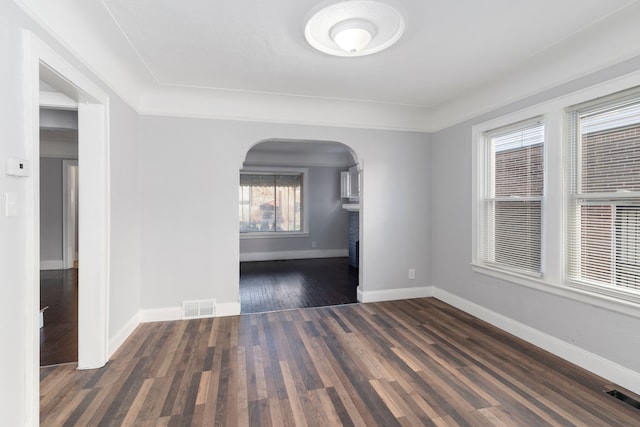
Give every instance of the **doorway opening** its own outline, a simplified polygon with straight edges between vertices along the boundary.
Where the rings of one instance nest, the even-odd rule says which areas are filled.
[[[65,99],[78,109],[78,156],[83,166],[78,172],[80,183],[78,199],[79,223],[78,255],[82,261],[79,271],[79,280],[83,285],[78,295],[78,369],[89,369],[104,366],[109,357],[108,340],[109,241],[109,98],[107,94],[40,40],[32,32],[24,31],[23,36],[24,64],[25,140],[24,153],[26,161],[31,165],[30,175],[25,180],[26,195],[24,213],[28,225],[25,240],[25,275],[26,279],[25,304],[26,313],[23,332],[25,337],[25,378],[24,399],[26,403],[27,425],[36,424],[39,417],[40,291],[40,107],[47,107],[48,99],[40,94],[40,81],[44,82],[63,95]]]
[[[359,197],[360,171],[356,156],[350,148],[343,144],[334,142],[268,140],[257,144],[248,151],[240,175],[239,201],[240,241],[240,304],[242,314],[300,308],[356,303],[359,281],[360,201]],[[355,185],[346,190],[350,172]]]
[[[78,362],[78,212],[78,115],[76,106],[69,107],[70,100],[55,107],[51,103],[45,108],[40,109],[40,277],[40,366],[46,366]],[[40,82],[40,90],[45,93],[62,95],[44,82]]]

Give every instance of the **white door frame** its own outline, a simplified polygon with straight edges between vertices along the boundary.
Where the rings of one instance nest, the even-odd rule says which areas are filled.
[[[78,166],[78,160],[63,160],[62,165],[62,177],[63,181],[62,185],[63,199],[63,221],[62,225],[63,231],[63,268],[68,269],[73,268],[78,249],[76,244],[77,240],[76,233],[78,229],[77,223],[78,219],[77,214],[77,206],[78,196],[77,192],[78,182],[78,176],[74,175],[74,171]]]
[[[54,87],[78,103],[78,146],[79,158],[83,166],[79,171],[79,249],[83,264],[79,272],[79,281],[83,284],[79,292],[78,369],[101,368],[108,360],[109,267],[110,263],[109,136],[109,98],[107,94],[29,31],[22,32],[24,56],[25,153],[32,166],[30,178],[25,181],[27,195],[24,212],[28,223],[25,246],[26,252],[25,276],[27,280],[25,298],[27,318],[24,323],[26,379],[25,389],[26,417],[29,425],[37,425],[39,418],[39,324],[40,294],[39,187],[40,172],[39,167],[39,83],[41,79],[55,81]]]

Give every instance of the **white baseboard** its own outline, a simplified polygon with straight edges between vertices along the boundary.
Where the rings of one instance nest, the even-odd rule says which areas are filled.
[[[240,253],[240,262],[259,261],[290,260],[295,259],[333,258],[336,257],[348,257],[348,249],[318,249],[316,250],[286,251],[262,252],[254,252]]]
[[[141,310],[139,314],[140,318],[140,323],[145,323],[163,321],[173,321],[182,319],[182,309],[179,305],[178,307],[171,307],[152,309],[147,309]],[[217,303],[215,307],[215,313],[216,317],[223,317],[235,315],[239,315],[241,311],[241,307],[239,302],[234,302],[232,303]]]
[[[359,302],[373,302],[428,297],[434,297],[543,349],[600,376],[633,392],[640,394],[640,373],[627,368],[586,350],[547,334],[453,294],[432,286],[427,286],[363,292],[360,285],[357,289],[357,297]],[[141,310],[134,316],[109,341],[109,358],[120,347],[140,323],[177,320],[181,320],[181,307],[170,307],[165,308]],[[216,316],[220,317],[240,314],[240,302],[216,304]]]
[[[501,329],[566,360],[636,393],[640,394],[640,372],[634,371],[574,345],[495,312],[484,307],[447,292],[438,288],[434,288],[434,297],[463,311],[479,318]]]
[[[181,320],[181,307],[166,307],[168,308],[151,309],[141,310],[137,313],[114,335],[109,340],[108,356],[110,359],[113,355],[132,333],[140,323]],[[216,305],[216,317],[222,317],[240,314],[240,303],[222,303]]]
[[[64,266],[64,261],[62,260],[41,260],[40,263],[40,270],[61,270],[65,269]]]
[[[218,303],[216,306],[216,317],[223,317],[237,315],[241,314],[241,306],[240,302],[235,302],[233,303]]]
[[[140,322],[143,323],[155,322],[164,321],[170,321],[181,320],[182,316],[182,310],[180,305],[175,307],[171,307],[151,309],[144,309],[140,311]]]
[[[362,291],[361,285],[357,287],[357,300],[360,302],[375,302],[397,300],[426,297],[433,296],[433,287],[429,286],[414,287],[374,291]]]
[[[138,311],[116,334],[109,339],[109,347],[108,358],[111,358],[113,355],[132,333],[141,322],[140,319],[141,315]]]

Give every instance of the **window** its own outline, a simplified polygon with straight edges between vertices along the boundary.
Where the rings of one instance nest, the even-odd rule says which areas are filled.
[[[304,231],[303,198],[303,172],[280,173],[258,172],[242,172],[240,176],[239,197],[239,217],[241,233],[298,233]]]
[[[542,201],[544,190],[544,125],[539,118],[504,127],[484,133],[484,185],[482,202],[481,262],[486,265],[527,274],[541,275],[541,229]]]
[[[574,107],[568,112],[569,142],[568,171],[569,197],[567,204],[567,272],[569,281],[573,284],[607,293],[623,293],[640,295],[640,95],[636,94],[620,96]]]

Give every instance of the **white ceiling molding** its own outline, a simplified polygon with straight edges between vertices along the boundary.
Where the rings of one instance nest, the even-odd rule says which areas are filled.
[[[640,43],[630,41],[640,41],[640,1],[633,4],[622,13],[606,17],[597,24],[550,48],[539,53],[516,67],[507,74],[495,77],[481,87],[468,91],[464,95],[433,107],[431,118],[432,131],[437,131],[473,118],[587,75],[617,64],[640,55]]]
[[[153,3],[153,13],[145,14],[143,22],[129,12],[147,10],[151,0],[56,1],[12,0],[139,114],[196,117],[251,121],[429,132],[439,130],[575,79],[640,54],[640,3],[636,0],[575,0],[559,3],[551,0],[515,5],[499,2],[469,3],[462,14],[458,6],[442,3],[444,18],[432,15],[422,0],[405,0],[408,21],[404,35],[395,46],[378,54],[356,58],[334,58],[311,49],[303,38],[302,17],[308,10],[303,1],[282,0],[288,14],[272,6],[230,2],[220,11],[222,17],[239,9],[248,13],[217,20],[218,26],[202,20],[197,8],[212,9],[210,2],[199,0],[189,6],[170,2]],[[178,32],[131,30],[156,18],[154,26],[174,18],[172,7],[185,13]],[[509,19],[507,29],[518,36],[511,39],[478,19]],[[162,42],[168,37],[184,43],[192,30],[197,33],[182,50],[170,49]],[[267,32],[283,16],[290,18],[271,33]],[[534,19],[523,13],[521,7],[536,15]],[[221,40],[232,43],[231,47],[218,44]],[[248,45],[256,51],[241,51]],[[201,49],[214,55],[196,53]],[[348,68],[339,60],[349,60]],[[411,22],[419,17],[420,25]]]
[[[40,107],[43,108],[57,109],[70,110],[77,110],[78,106],[78,103],[60,92],[40,91]]]
[[[121,98],[135,110],[138,105],[138,98],[141,91],[150,86],[148,72],[122,36],[111,16],[105,8],[95,6],[94,2],[67,0],[48,1],[30,0],[11,0],[46,31]]]
[[[412,106],[334,99],[220,90],[195,88],[165,87],[144,93],[141,97],[138,112],[144,115],[187,117],[297,124],[308,125],[426,132],[431,129],[429,121],[429,109]]]

